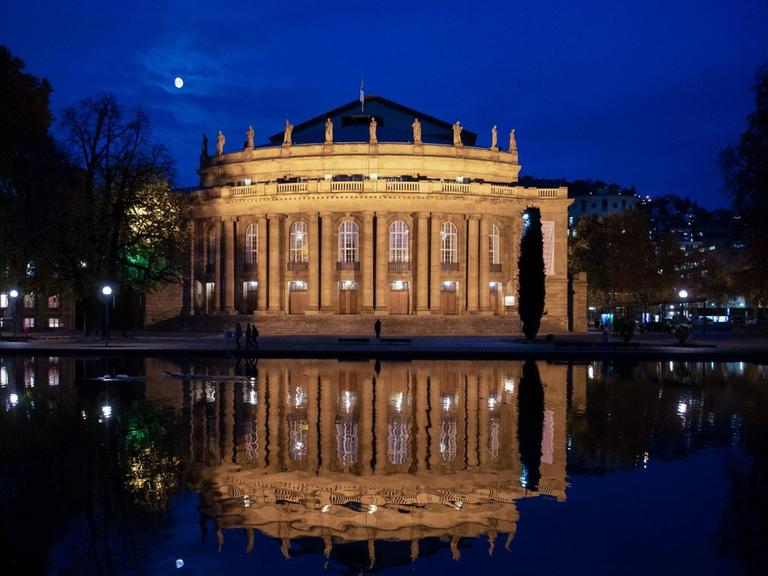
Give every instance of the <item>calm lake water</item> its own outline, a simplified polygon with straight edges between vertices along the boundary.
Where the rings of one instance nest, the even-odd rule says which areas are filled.
[[[768,528],[768,365],[711,362],[575,363],[461,361],[361,362],[326,360],[264,360],[253,363],[203,359],[28,357],[0,357],[0,547],[4,574],[313,574],[468,574],[712,574],[767,573],[764,550]],[[104,382],[99,376],[124,374],[130,377]]]

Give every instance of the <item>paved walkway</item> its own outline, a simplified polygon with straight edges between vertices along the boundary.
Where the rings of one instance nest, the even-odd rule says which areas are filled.
[[[400,358],[506,358],[511,359],[530,358],[574,360],[601,359],[648,359],[673,357],[693,359],[754,361],[768,363],[768,338],[717,333],[704,336],[698,335],[686,346],[678,346],[674,338],[668,335],[638,335],[629,344],[613,338],[607,344],[598,333],[556,335],[550,340],[540,339],[533,343],[528,343],[515,336],[422,336],[387,338],[377,341],[372,336],[350,337],[316,336],[260,336],[258,350],[235,351],[233,341],[227,341],[222,334],[136,332],[110,339],[108,347],[102,340],[61,333],[38,334],[27,339],[3,337],[0,341],[0,353],[43,354],[122,354],[167,355],[198,354],[221,356],[236,354],[256,355],[260,357],[289,357],[300,358],[323,357]]]

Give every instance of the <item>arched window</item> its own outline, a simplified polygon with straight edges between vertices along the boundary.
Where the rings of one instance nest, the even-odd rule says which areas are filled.
[[[443,222],[441,228],[441,263],[458,263],[457,250],[457,228],[452,222]]]
[[[347,220],[342,222],[339,228],[339,234],[338,245],[339,249],[338,262],[357,262],[359,259],[359,236],[357,224],[351,220]]]
[[[390,226],[389,243],[389,262],[409,262],[409,226],[403,221],[398,220],[393,222]]]
[[[490,230],[489,238],[489,242],[490,264],[495,265],[500,264],[500,233],[498,227],[492,223]]]
[[[209,232],[208,241],[207,261],[208,265],[212,267],[215,265],[216,241],[216,234],[215,227],[212,227]]]
[[[247,228],[245,234],[245,264],[256,264],[258,259],[258,229],[257,224],[250,224]]]
[[[301,221],[297,221],[290,226],[289,235],[289,261],[303,263],[308,261],[308,228],[306,223]]]

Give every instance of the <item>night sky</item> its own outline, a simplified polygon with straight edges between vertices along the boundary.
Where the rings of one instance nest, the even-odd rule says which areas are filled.
[[[226,133],[228,151],[241,147],[249,123],[255,127],[257,145],[281,129],[286,117],[296,123],[357,98],[363,74],[366,93],[381,95],[479,133],[478,145],[489,146],[491,125],[498,124],[501,135],[516,127],[523,173],[544,178],[594,178],[635,186],[642,195],[681,194],[710,207],[726,204],[716,163],[717,151],[737,139],[754,104],[750,88],[756,68],[768,58],[768,2],[739,0],[618,2],[610,1],[475,2],[361,1],[215,3],[191,0],[77,1],[5,0],[0,11],[0,41],[26,62],[29,73],[48,78],[55,90],[51,103],[55,114],[82,98],[110,91],[123,103],[143,106],[152,118],[155,136],[168,146],[177,164],[176,185],[195,186],[201,134],[206,131],[212,143],[219,127]],[[172,82],[179,75],[186,84],[179,91]]]

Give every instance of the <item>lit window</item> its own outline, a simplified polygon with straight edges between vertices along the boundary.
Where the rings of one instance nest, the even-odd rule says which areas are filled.
[[[48,371],[48,386],[55,386],[59,385],[60,379],[60,373],[58,367],[51,367]]]
[[[24,320],[24,328],[34,328],[35,323],[35,319],[31,317],[25,317]]]
[[[389,248],[389,262],[409,262],[409,227],[405,222],[397,220],[390,225]]]
[[[500,264],[500,233],[498,227],[495,225],[491,225],[489,239],[490,263],[496,265]]]
[[[35,303],[35,299],[33,295],[27,294],[23,295],[24,308],[34,308]]]
[[[354,221],[348,220],[341,223],[339,230],[339,251],[338,258],[340,262],[357,262],[359,251],[359,236],[357,224]]]
[[[9,304],[8,294],[6,293],[0,293],[0,308],[7,308]]]
[[[298,221],[292,224],[289,231],[289,262],[303,263],[308,261],[308,228],[306,222]]]
[[[457,227],[451,222],[443,222],[441,228],[441,263],[455,263],[458,261],[457,254]]]
[[[55,296],[50,296],[48,299],[48,308],[53,309],[58,309],[59,307],[59,299],[58,295],[53,295]]]
[[[61,319],[56,317],[52,317],[48,319],[48,327],[51,328],[58,328],[62,327],[61,320]]]
[[[258,256],[257,254],[258,248],[258,234],[257,236],[258,229],[257,224],[250,224],[247,228],[245,234],[245,264],[256,264]]]

